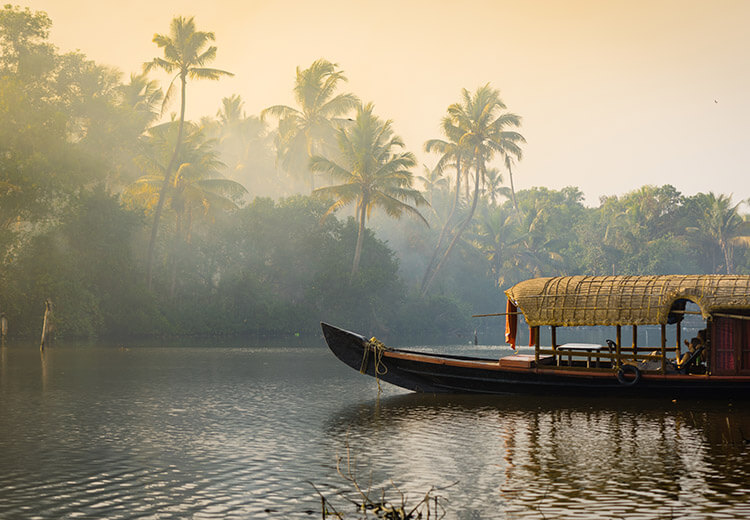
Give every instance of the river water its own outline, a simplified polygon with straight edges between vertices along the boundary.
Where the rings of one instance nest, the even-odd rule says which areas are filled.
[[[448,519],[595,519],[750,518],[750,414],[750,404],[739,401],[674,402],[670,399],[627,400],[503,397],[413,395],[383,383],[380,394],[376,381],[344,366],[324,347],[250,347],[239,343],[186,345],[176,341],[157,346],[62,344],[42,354],[32,345],[11,344],[0,348],[0,519],[81,518],[108,519],[131,518],[321,518],[320,493],[349,518],[360,518],[346,498],[356,498],[352,486],[337,472],[337,460],[348,461],[350,474],[375,497],[383,490],[393,499],[395,484],[412,505],[433,487]]]

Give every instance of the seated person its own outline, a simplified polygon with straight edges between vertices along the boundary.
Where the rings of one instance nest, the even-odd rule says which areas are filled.
[[[698,337],[693,338],[688,342],[686,339],[684,342],[687,348],[686,352],[673,362],[668,360],[671,369],[683,370],[694,356],[698,356],[691,364],[699,365],[702,361],[704,355],[705,340],[705,329],[698,332]],[[659,351],[653,351],[647,356],[651,359],[642,362],[639,366],[642,370],[659,370],[660,364],[657,360],[660,354]],[[699,349],[703,351],[695,354]]]
[[[705,332],[700,330],[698,337],[692,338],[689,343],[686,339],[684,342],[688,349],[688,351],[683,354],[677,362],[677,369],[683,368],[683,367],[698,349],[704,345],[704,342],[701,338],[700,332]],[[699,356],[696,360],[696,364],[700,363],[700,353]]]

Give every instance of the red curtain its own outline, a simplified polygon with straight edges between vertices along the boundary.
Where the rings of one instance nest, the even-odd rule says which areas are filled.
[[[745,371],[750,370],[750,320],[745,320],[741,323],[743,323],[744,329],[742,339],[741,364],[740,369]]]
[[[712,347],[715,352],[715,365],[712,370],[717,373],[724,372],[734,372],[735,368],[734,341],[734,320],[726,318],[716,317],[713,323],[713,330]]]
[[[515,351],[516,345],[517,321],[517,307],[508,299],[506,307],[506,319],[505,340]]]

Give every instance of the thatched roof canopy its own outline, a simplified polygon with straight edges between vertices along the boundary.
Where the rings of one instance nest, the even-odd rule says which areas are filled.
[[[674,320],[675,314],[670,315],[673,305],[680,300],[690,300],[698,305],[704,318],[719,310],[750,310],[750,276],[728,275],[667,275],[663,276],[575,276],[531,279],[517,284],[506,291],[506,295],[525,316],[527,323],[533,326],[548,325],[565,326],[665,324]],[[675,309],[684,308],[678,304]]]

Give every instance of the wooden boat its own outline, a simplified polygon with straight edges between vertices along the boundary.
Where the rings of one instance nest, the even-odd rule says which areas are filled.
[[[517,316],[522,315],[529,327],[530,346],[534,347],[534,354],[514,354],[494,359],[421,352],[387,347],[377,340],[322,323],[323,334],[330,348],[340,360],[362,373],[413,391],[434,393],[533,394],[581,394],[650,396],[666,398],[691,397],[750,398],[750,276],[716,275],[671,275],[667,276],[580,276],[537,278],[522,282],[508,289],[506,312],[482,316],[504,316],[506,320],[506,339],[515,349]],[[614,339],[603,345],[577,343],[557,344],[557,334],[560,327],[611,327]],[[686,314],[698,314],[706,325],[691,342],[689,353],[681,346],[683,319]],[[638,326],[660,325],[662,339],[658,345],[638,345]],[[549,327],[550,346],[540,346],[540,327]],[[632,345],[622,345],[622,327],[632,327]],[[674,325],[676,342],[667,346],[667,327]],[[685,311],[689,301],[697,306],[698,311]]]

